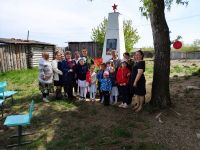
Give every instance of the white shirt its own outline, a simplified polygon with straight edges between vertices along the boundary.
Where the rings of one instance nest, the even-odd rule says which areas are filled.
[[[53,76],[55,81],[59,81],[59,75],[62,75],[63,74],[61,70],[58,69],[58,63],[59,61],[55,59],[55,60],[52,61],[52,64],[53,74],[54,72]]]

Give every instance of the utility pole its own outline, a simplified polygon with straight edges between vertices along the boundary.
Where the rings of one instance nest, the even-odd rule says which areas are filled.
[[[29,31],[28,29],[27,36],[27,42],[29,39]]]

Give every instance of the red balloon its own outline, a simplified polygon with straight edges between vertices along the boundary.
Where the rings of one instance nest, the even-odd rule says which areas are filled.
[[[176,49],[180,49],[182,46],[182,42],[178,41],[176,41],[173,43],[173,47]]]

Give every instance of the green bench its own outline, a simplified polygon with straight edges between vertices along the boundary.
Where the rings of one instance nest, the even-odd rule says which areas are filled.
[[[15,144],[9,145],[6,147],[12,147],[19,146],[31,143],[30,141],[25,142],[21,142],[21,137],[24,136],[32,134],[33,133],[29,133],[23,134],[22,132],[22,128],[23,126],[27,126],[30,125],[33,111],[34,111],[34,101],[32,101],[29,107],[29,110],[27,114],[13,115],[7,116],[5,121],[4,124],[5,126],[9,127],[13,127],[17,126],[18,127],[18,131],[16,135],[9,137],[12,138],[16,137],[18,138],[18,142]]]
[[[5,86],[0,86],[0,92],[2,95],[2,97],[0,97],[0,104],[2,115],[2,119],[4,114],[3,112],[4,108],[5,95],[4,97]]]
[[[16,91],[6,90],[7,85],[7,81],[1,81],[0,83],[0,87],[5,87],[4,90],[3,94],[1,91],[0,94],[0,98],[1,100],[4,96],[4,100],[5,99],[11,98],[12,100],[12,105],[14,103],[13,100],[13,96],[18,92]]]

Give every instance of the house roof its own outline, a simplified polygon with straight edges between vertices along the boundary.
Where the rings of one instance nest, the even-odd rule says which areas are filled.
[[[80,42],[74,41],[72,42],[66,42],[69,44],[73,44],[86,43],[96,43],[93,41],[82,41]]]
[[[26,40],[20,39],[10,38],[12,39],[4,38],[0,38],[0,43],[11,44],[21,44],[36,45],[43,45],[54,46],[54,44],[43,42],[32,40]]]

